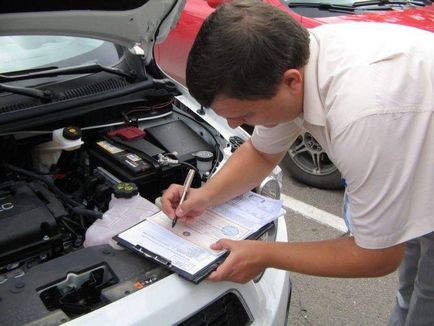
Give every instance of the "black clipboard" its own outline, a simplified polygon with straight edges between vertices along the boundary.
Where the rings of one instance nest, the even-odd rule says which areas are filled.
[[[171,261],[148,250],[139,245],[136,245],[129,242],[122,238],[117,235],[112,238],[121,246],[124,247],[137,254],[145,258],[153,261],[172,271],[177,274],[181,277],[196,284],[200,282],[204,279],[220,265],[226,258],[229,254],[229,252],[217,257],[215,260],[194,274],[187,273],[187,272],[171,264]],[[274,222],[270,222],[255,232],[251,234],[243,240],[254,240],[259,239],[262,235],[268,231],[274,226]]]

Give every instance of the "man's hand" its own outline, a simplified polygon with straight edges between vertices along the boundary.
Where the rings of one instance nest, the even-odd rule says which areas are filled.
[[[179,205],[183,190],[183,186],[176,184],[172,184],[164,193],[161,200],[162,208],[163,212],[171,218],[175,218],[175,215],[178,216],[179,221],[185,224],[189,224],[193,223],[195,218],[203,213],[208,207],[209,201],[204,197],[202,192],[200,189],[196,189],[190,188],[187,196],[182,205]]]
[[[281,269],[310,275],[332,277],[377,277],[386,275],[394,271],[399,265],[405,250],[405,243],[391,247],[380,249],[367,249],[359,247],[351,236],[337,239],[308,242],[289,243],[285,242],[270,242],[246,240],[242,241],[234,241],[223,239],[212,245],[211,248],[217,250],[227,249],[231,252],[224,262],[207,278],[212,281],[226,280],[241,283],[245,283],[252,279],[268,267]]]
[[[239,241],[235,241],[226,239],[222,239],[212,245],[211,248],[215,250],[221,250],[226,249],[230,251],[229,255],[221,265],[213,272],[209,275],[208,280],[213,281],[221,281],[225,280],[240,283],[246,283],[264,271],[265,267],[264,263],[261,258],[263,253],[266,253],[266,243],[262,241],[247,240]]]

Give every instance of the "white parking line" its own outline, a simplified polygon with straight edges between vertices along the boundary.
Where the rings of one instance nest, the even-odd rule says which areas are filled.
[[[322,210],[310,205],[291,197],[281,193],[281,198],[280,198],[283,202],[283,206],[305,217],[315,221],[321,224],[329,226],[344,233],[347,232],[347,228],[343,219],[335,215]]]

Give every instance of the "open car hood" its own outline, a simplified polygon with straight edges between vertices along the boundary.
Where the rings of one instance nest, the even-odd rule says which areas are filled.
[[[115,1],[100,0],[86,1],[61,1],[45,0],[33,2],[18,0],[9,2],[0,9],[0,35],[58,35],[79,36],[106,40],[130,48],[138,43],[142,44],[145,56],[148,61],[152,56],[152,49],[155,42],[164,40],[171,28],[175,26],[186,0],[149,0]]]

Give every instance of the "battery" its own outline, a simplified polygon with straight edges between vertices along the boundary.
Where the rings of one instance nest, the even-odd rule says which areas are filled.
[[[123,181],[128,181],[137,183],[139,180],[155,174],[155,170],[154,166],[143,158],[140,154],[134,153],[109,140],[102,140],[95,143],[95,145],[89,151],[90,156],[97,161],[98,164],[105,168]]]
[[[135,183],[139,189],[141,195],[151,201],[161,195],[161,191],[173,183],[183,184],[187,171],[184,163],[195,164],[196,159],[195,154],[200,151],[208,151],[214,153],[215,149],[184,122],[180,120],[174,120],[147,128],[142,131],[137,128],[123,128],[112,131],[103,136],[101,140],[95,142],[88,150],[90,161],[94,168],[100,166],[122,181]],[[182,163],[178,165],[159,165],[158,156],[166,153],[171,153]],[[200,178],[198,175],[193,182],[193,186],[200,186]]]
[[[121,181],[134,183],[139,189],[140,194],[147,199],[152,201],[160,195],[162,190],[167,188],[172,183],[180,183],[184,174],[183,167],[179,166],[160,166],[157,161],[147,154],[136,150],[133,151],[122,144],[107,138],[95,143],[88,151],[91,164],[93,168],[101,167],[108,171]]]

